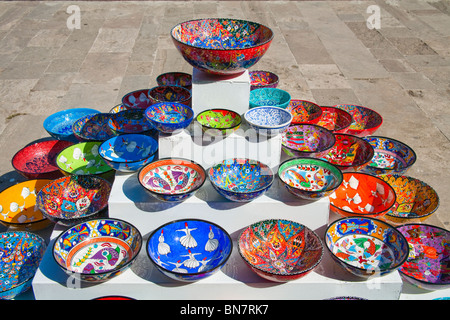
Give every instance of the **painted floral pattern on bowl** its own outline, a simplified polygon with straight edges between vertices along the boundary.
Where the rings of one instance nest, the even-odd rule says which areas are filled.
[[[288,111],[290,111],[293,117],[292,124],[317,124],[322,115],[322,110],[320,106],[312,102],[304,100],[295,99],[291,99],[287,108]]]
[[[99,113],[85,116],[75,121],[72,127],[73,132],[75,136],[80,142],[89,141],[103,141],[108,139],[115,135],[115,134],[109,125],[109,121],[111,117],[111,113]]]
[[[126,109],[130,110],[131,109],[139,109],[144,110],[153,104],[153,103],[149,97],[149,90],[151,89],[139,89],[141,90],[136,90],[128,93],[123,96],[122,99],[122,104],[125,108]]]
[[[286,91],[280,89],[274,88],[261,88],[250,91],[249,107],[253,108],[261,106],[270,106],[282,108],[284,109],[288,107],[291,98],[290,94]]]
[[[289,157],[313,157],[320,158],[327,154],[328,150],[335,145],[335,136],[328,130],[319,126],[310,124],[299,124],[295,125],[291,125],[282,135],[282,149]]]
[[[279,78],[275,73],[268,71],[257,70],[253,71],[249,71],[251,90],[253,90],[261,88],[275,88],[278,86]]]
[[[183,104],[174,102],[165,102],[161,103],[157,103],[146,109],[145,116],[152,125],[159,131],[163,133],[173,133],[181,129],[185,128],[192,122],[194,114],[193,110],[189,107]]]
[[[266,106],[252,108],[245,112],[244,117],[247,123],[259,134],[267,136],[273,136],[285,132],[292,120],[292,116],[290,112],[284,109],[276,107]]]
[[[148,95],[152,105],[153,104],[168,102],[174,102],[182,104],[189,106],[191,105],[191,91],[183,87],[172,85],[165,85],[163,86],[157,86],[152,88],[148,91]]]
[[[181,72],[168,72],[166,73],[160,74],[156,79],[158,86],[181,86],[189,90],[191,90],[192,86],[192,75],[187,73]]]
[[[346,111],[335,107],[321,106],[322,114],[317,123],[317,125],[321,126],[335,133],[346,133],[353,121],[352,115]]]
[[[353,121],[348,129],[346,133],[360,137],[363,137],[374,134],[383,123],[383,119],[381,115],[375,111],[369,108],[361,106],[355,105],[349,105],[341,104],[333,106],[334,107],[339,108],[351,114]]]
[[[145,133],[155,129],[154,128],[153,125],[149,122],[145,116],[145,110],[141,109],[132,109],[128,110],[121,111],[112,115],[109,121],[109,125],[113,131],[117,134],[136,133]]]
[[[240,127],[242,121],[241,116],[236,112],[231,110],[218,108],[216,109],[211,109],[203,111],[197,115],[196,120],[202,127],[203,132],[209,135],[215,136],[220,135],[225,136],[230,134],[236,130]]]

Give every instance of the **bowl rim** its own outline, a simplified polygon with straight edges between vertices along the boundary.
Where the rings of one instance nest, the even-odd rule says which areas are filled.
[[[360,110],[362,109],[367,111],[370,113],[374,114],[375,116],[379,121],[379,123],[376,123],[374,126],[370,127],[364,126],[364,128],[362,129],[351,129],[350,127],[354,122],[354,118],[348,129],[348,130],[352,130],[359,133],[366,131],[364,130],[376,129],[380,127],[383,123],[384,120],[380,113],[371,108],[356,104],[337,104],[332,106],[333,107],[339,108],[339,106],[352,106],[357,107],[359,111]],[[348,110],[342,109],[346,112]]]
[[[54,113],[45,118],[43,122],[43,126],[46,131],[50,132],[59,136],[68,137],[73,134],[73,132],[68,134],[63,134],[53,131],[53,127],[49,127],[50,124],[58,117],[63,116],[69,112],[79,112],[83,113],[83,115],[78,117],[83,117],[84,115],[91,114],[101,113],[100,111],[95,109],[89,108],[66,108],[68,109],[61,110]],[[78,118],[70,122],[72,123],[78,119]],[[84,112],[90,112],[85,114]]]
[[[324,111],[327,109],[340,110],[337,112],[341,112],[348,115],[349,116],[351,120],[347,125],[337,129],[332,130],[333,133],[346,133],[346,132],[351,125],[353,121],[353,117],[350,113],[343,109],[338,108],[333,106],[320,106],[320,107],[322,110],[322,114],[320,118],[319,119],[319,123]]]
[[[265,105],[259,105],[253,101],[252,100],[252,96],[255,95],[260,92],[265,91],[270,91],[281,92],[283,95],[283,97],[288,97],[287,101],[285,101],[281,102],[274,106],[273,107],[287,103],[286,109],[288,107],[290,102],[292,98],[290,93],[288,91],[278,88],[262,87],[264,88],[258,88],[250,91],[250,96],[249,98],[250,108],[260,107]],[[254,106],[251,105],[253,104]],[[286,108],[281,108],[284,109]]]
[[[252,126],[263,129],[277,129],[289,126],[292,121],[293,117],[291,113],[287,110],[283,108],[272,106],[259,106],[247,110],[244,114],[244,119]],[[248,117],[250,113],[254,112],[254,110],[268,110],[270,109],[281,110],[279,111],[286,114],[289,116],[289,120],[283,123],[279,124],[275,126],[263,125],[258,124],[250,120],[249,119]]]
[[[89,119],[85,122],[87,123],[90,119],[91,118],[97,116],[101,117],[105,117],[107,119],[106,124],[107,124],[111,134],[113,136],[115,135],[112,129],[109,125],[109,122],[113,115],[113,113],[107,113],[99,112],[101,113],[93,114],[89,114],[81,117],[74,121],[72,125],[72,128],[73,134],[78,138],[83,140],[79,142],[98,141],[103,141],[105,140],[92,138],[84,136],[81,131],[77,132],[74,130],[79,121],[81,121],[87,118]],[[81,129],[85,126],[83,125]]]
[[[183,276],[184,275],[189,276],[195,276],[205,274],[213,273],[215,270],[224,266],[230,257],[233,251],[233,243],[232,239],[230,235],[224,228],[217,224],[213,222],[208,221],[208,220],[192,218],[187,218],[185,219],[178,219],[167,222],[159,226],[152,230],[147,240],[145,249],[146,249],[147,256],[149,259],[158,269],[161,268],[166,272],[171,274]],[[229,241],[230,245],[230,251],[228,255],[223,259],[222,263],[211,269],[208,269],[207,272],[183,273],[176,272],[165,268],[157,264],[153,259],[150,254],[148,249],[151,239],[155,236],[157,232],[166,226],[176,223],[181,222],[185,222],[187,221],[195,221],[215,226],[219,229],[225,234]]]
[[[365,140],[361,137],[359,137],[355,135],[347,133],[332,133],[335,137],[336,139],[338,135],[339,136],[346,136],[352,138],[350,139],[355,139],[361,141],[368,146],[370,151],[371,149],[370,156],[369,158],[368,156],[368,160],[360,164],[355,165],[353,164],[348,165],[334,164],[335,165],[344,169],[340,169],[343,170],[350,168],[364,166],[368,164],[372,159],[374,154],[374,148]],[[334,143],[333,145],[330,149],[334,147]]]
[[[190,82],[190,83],[184,86],[180,85],[177,86],[185,87],[191,86],[192,82],[192,75],[189,73],[181,71],[169,71],[160,74],[156,77],[156,81],[159,87],[160,86],[164,86],[166,85],[161,83],[161,79],[165,76],[172,74],[176,75],[180,75],[189,78]],[[176,86],[172,84],[171,86]]]
[[[182,103],[178,102],[159,102],[152,105],[145,109],[144,114],[144,115],[149,122],[157,124],[166,125],[176,124],[177,125],[183,125],[183,127],[186,123],[186,126],[193,120],[194,116],[194,112],[192,108]],[[188,117],[182,121],[181,122],[171,123],[158,121],[148,115],[149,112],[154,109],[158,108],[159,106],[163,104],[168,104],[175,105],[178,107],[189,110],[188,111]]]
[[[292,127],[307,126],[311,126],[317,128],[317,129],[322,131],[326,134],[330,136],[333,143],[323,149],[319,150],[319,149],[311,151],[303,151],[287,146],[283,143],[283,138],[281,143],[282,147],[294,152],[300,152],[303,154],[307,154],[309,155],[323,152],[332,148],[336,142],[336,138],[334,134],[329,130],[325,128],[315,124],[305,123],[300,123],[298,124],[293,124],[288,127],[287,130]],[[285,135],[287,131],[282,134]]]
[[[236,240],[239,254],[244,261],[248,265],[252,268],[254,268],[263,273],[276,276],[294,276],[303,274],[307,273],[311,271],[315,268],[321,263],[324,253],[324,246],[323,242],[316,232],[305,225],[301,223],[288,219],[275,218],[271,219],[270,218],[255,222],[243,228]],[[313,266],[311,266],[307,269],[298,272],[285,274],[267,271],[260,268],[250,263],[244,256],[242,252],[241,245],[241,239],[244,233],[252,227],[253,225],[263,223],[267,221],[275,221],[277,222],[281,220],[289,222],[291,224],[293,223],[302,226],[314,235],[321,245],[321,253],[319,259],[315,262]]]
[[[279,83],[279,76],[275,73],[271,71],[256,69],[258,70],[249,70],[250,81],[250,85],[256,88],[262,88],[269,85],[275,85]],[[265,85],[258,85],[253,83],[251,78],[253,74],[257,74],[258,73],[267,73],[272,77],[274,77],[274,81],[271,82]]]
[[[148,88],[142,88],[144,89],[139,89],[128,92],[122,96],[121,101],[121,105],[123,105],[124,106],[126,110],[133,109],[142,109],[140,108],[134,108],[130,106],[129,105],[126,100],[129,96],[139,92],[145,93],[145,94],[149,99],[149,95],[148,94],[150,89]],[[117,107],[116,105],[113,109],[116,107]],[[123,109],[122,111],[124,111]]]
[[[192,99],[192,94],[190,90],[183,86],[177,85],[157,85],[147,90],[148,91],[147,96],[148,96],[151,102],[151,104],[147,109],[157,104],[164,103],[176,103],[187,105],[183,103],[185,103]],[[182,100],[174,101],[162,101],[153,97],[152,95],[152,91],[158,88],[162,88],[164,87],[173,88],[176,90],[180,90],[186,92],[188,95],[188,97]],[[154,100],[155,102],[151,101]]]
[[[211,130],[221,130],[219,131],[231,130],[240,126],[242,122],[242,118],[240,114],[230,109],[222,108],[219,107],[217,108],[206,109],[200,112],[195,118],[195,119],[200,125],[206,129]],[[235,114],[238,119],[239,119],[238,123],[232,126],[224,128],[215,128],[201,123],[198,119],[200,116],[207,112],[213,112],[215,111],[226,111]]]

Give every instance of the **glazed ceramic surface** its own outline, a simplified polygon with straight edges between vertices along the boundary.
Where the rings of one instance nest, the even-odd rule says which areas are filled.
[[[152,103],[152,102],[149,97],[149,90],[151,89],[139,89],[141,90],[136,90],[128,93],[123,96],[122,99],[122,105],[127,109],[139,109],[144,110],[149,107]]]
[[[322,110],[320,106],[314,103],[305,100],[291,99],[287,108],[291,113],[293,117],[292,124],[316,124],[322,116]]]
[[[400,267],[399,271],[403,278],[409,282],[423,289],[429,290],[446,289],[450,287],[450,271],[449,267],[450,261],[450,232],[444,229],[435,226],[424,224],[406,224],[397,228],[405,237],[409,245],[409,256],[405,263]]]
[[[159,131],[163,133],[172,133],[185,128],[192,122],[194,114],[193,110],[189,107],[183,104],[174,102],[164,102],[162,103],[157,103],[146,109],[145,116],[152,125]]]
[[[188,21],[176,25],[171,31],[171,35],[173,42],[185,60],[194,67],[205,72],[222,75],[228,75],[239,74],[251,67],[259,61],[268,49],[273,39],[273,33],[271,29],[258,23],[237,19],[208,18]]]
[[[275,73],[268,71],[257,70],[253,71],[249,71],[251,90],[253,90],[261,88],[275,88],[278,86],[279,78]]]
[[[187,73],[181,72],[169,72],[161,74],[156,78],[156,79],[158,86],[167,86],[165,85],[174,86],[181,86],[189,90],[191,90],[192,86],[192,75]]]
[[[285,132],[292,120],[292,114],[285,109],[280,108],[276,107],[266,106],[252,108],[245,112],[244,117],[248,124],[259,134],[267,136],[273,136]]]
[[[392,208],[396,206],[396,194],[394,189],[385,181],[378,177],[362,173],[343,173],[343,180],[340,186],[329,196],[330,204],[330,210],[344,217],[353,216],[380,217],[387,213]]]
[[[240,127],[242,120],[240,115],[236,112],[231,110],[225,109],[221,109],[217,108],[203,111],[196,116],[196,121],[201,124],[203,132],[209,135],[216,136],[226,136],[232,133]]]
[[[375,111],[366,107],[355,105],[335,105],[334,107],[342,109],[347,112],[351,114],[353,120],[350,126],[347,130],[346,133],[360,137],[371,135],[382,125],[383,121],[382,116]]]
[[[129,110],[126,110],[113,114],[109,121],[109,125],[114,132],[118,135],[120,134],[133,133],[146,133],[155,130],[153,126],[148,120],[145,116],[145,110],[141,109],[133,109]]]
[[[191,94],[190,90],[179,86],[166,85],[162,86],[156,86],[149,90],[148,95],[152,104],[163,103],[168,102],[184,104],[184,105],[189,106],[191,105]]]
[[[108,218],[106,219],[94,219],[83,222],[69,228],[58,236],[54,243],[53,250],[53,256],[56,262],[68,275],[84,281],[93,282],[100,282],[108,280],[119,275],[129,268],[136,258],[140,251],[142,244],[142,237],[138,229],[128,222],[116,219]]]
[[[75,121],[72,127],[73,132],[75,136],[80,142],[89,141],[104,141],[116,135],[115,134],[109,125],[109,121],[111,117],[111,113],[99,113],[85,116]]]
[[[309,273],[317,267],[321,261],[323,254],[323,245],[316,233],[300,223],[282,219],[277,220],[266,220],[255,223],[245,228],[238,239],[238,243],[239,253],[248,266],[258,275],[268,280],[279,282],[285,282],[301,278]]]
[[[405,262],[408,257],[409,250],[407,240],[397,229],[382,221],[375,219],[363,217],[351,217],[338,220],[330,224],[325,233],[325,245],[331,254],[334,260],[338,262],[343,268],[357,276],[366,277],[385,275],[398,269]]]
[[[329,130],[334,133],[346,133],[353,121],[352,115],[346,111],[342,109],[331,107],[321,106],[322,114],[317,123],[317,125],[321,126]]]
[[[249,106],[251,108],[262,106],[270,106],[282,108],[284,109],[288,107],[291,97],[289,93],[283,90],[275,88],[261,88],[250,91]]]
[[[109,113],[113,113],[114,114],[122,111],[127,110],[125,106],[122,104],[118,104],[120,105],[117,105],[110,110]]]
[[[267,165],[255,160],[234,158],[232,159],[228,159],[214,165],[208,170],[208,176],[213,186],[217,192],[229,200],[239,202],[246,202],[251,201],[260,196],[270,188],[274,179],[274,175],[271,169]]]
[[[183,281],[196,281],[210,276],[214,274],[224,266],[231,254],[233,245],[231,238],[225,230],[216,224],[203,220],[189,219],[171,222],[159,227],[151,233],[147,243],[147,253],[150,259],[157,268],[165,275],[173,279]]]
[[[343,180],[343,176],[341,172],[338,168],[327,162],[319,159],[309,158],[297,158],[288,160],[279,165],[278,176],[288,191],[298,197],[309,200],[313,200],[325,197],[332,193],[337,188],[338,188]]]
[[[295,125],[291,125],[282,135],[282,149],[289,157],[312,157],[319,158],[327,154],[328,150],[334,146],[336,140],[334,135],[326,129],[313,124],[299,124]]]

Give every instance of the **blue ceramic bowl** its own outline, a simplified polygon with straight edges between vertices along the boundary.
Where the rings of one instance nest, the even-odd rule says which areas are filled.
[[[113,131],[117,135],[131,133],[136,133],[134,134],[143,133],[149,133],[155,130],[154,129],[153,125],[149,122],[145,116],[145,110],[141,109],[132,109],[116,112],[118,113],[113,113],[109,121],[109,125]]]
[[[266,106],[261,106],[250,109],[244,114],[244,118],[250,126],[252,128],[259,134],[267,136],[272,136],[283,133],[287,129],[291,122],[293,117],[291,113],[285,109],[280,108],[276,107]]]
[[[143,166],[151,162],[155,159],[158,148],[158,142],[152,137],[142,134],[125,134],[116,136],[109,139],[102,143],[99,148],[99,154],[107,164],[117,171],[124,172],[133,172],[138,170]]]
[[[193,120],[194,112],[191,108],[183,104],[175,102],[161,102],[163,103],[158,103],[151,106],[145,110],[145,115],[148,120],[159,132],[171,134],[187,127]]]
[[[84,116],[91,114],[96,114],[101,112],[94,109],[86,108],[73,108],[71,109],[63,110],[55,113],[49,116],[44,120],[43,125],[44,129],[53,137],[60,140],[68,140],[74,142],[79,142],[79,140],[75,137],[73,132],[72,127],[75,121]]]
[[[209,179],[217,192],[229,200],[237,202],[246,202],[251,201],[257,198],[267,191],[272,185],[274,178],[274,174],[270,167],[258,161],[249,159],[240,159],[235,158],[231,159],[228,159],[214,165],[209,169],[208,174]]]
[[[291,97],[289,93],[283,90],[276,88],[263,88],[259,89],[251,90],[250,94],[249,107],[252,108],[262,106],[272,106],[282,108],[284,109],[288,107]]]
[[[127,109],[140,109],[144,110],[153,104],[148,95],[149,89],[142,89],[140,90],[136,90],[128,93],[123,96],[122,101],[122,105]]]
[[[233,245],[230,235],[221,227],[208,221],[192,219],[184,219],[175,221],[162,225],[150,234],[147,244],[147,255],[159,271],[173,279],[188,282],[196,281],[211,276],[221,269],[226,263],[231,254]]]
[[[94,114],[87,115],[75,121],[72,126],[73,134],[77,138],[79,142],[90,141],[104,141],[116,135],[112,130],[109,125],[109,121],[111,117],[111,113],[100,113]]]

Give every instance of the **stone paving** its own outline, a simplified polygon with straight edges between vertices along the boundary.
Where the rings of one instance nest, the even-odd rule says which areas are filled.
[[[415,150],[418,158],[408,175],[421,179],[435,188],[440,197],[440,206],[436,214],[425,222],[449,228],[450,222],[450,107],[450,3],[445,0],[364,0],[358,1],[127,1],[82,1],[10,1],[0,2],[0,180],[0,190],[23,179],[11,167],[11,157],[21,148],[31,142],[48,136],[41,124],[48,115],[63,109],[75,107],[90,107],[106,113],[121,101],[121,97],[127,92],[156,85],[156,77],[163,72],[172,71],[192,72],[192,67],[181,58],[170,38],[169,31],[177,23],[194,18],[211,17],[228,17],[246,19],[262,23],[272,28],[275,36],[269,51],[253,69],[271,70],[280,76],[279,88],[286,90],[295,98],[313,101],[321,105],[332,105],[340,103],[364,105],[377,111],[384,117],[384,123],[376,134],[403,141]],[[79,6],[81,21],[79,29],[69,28],[67,22],[73,12],[66,12],[70,5]]]

